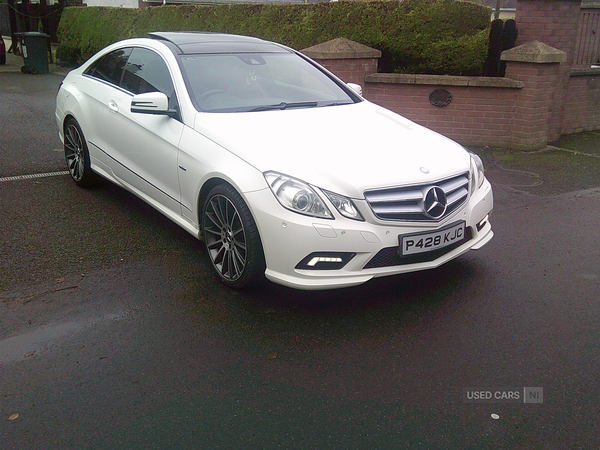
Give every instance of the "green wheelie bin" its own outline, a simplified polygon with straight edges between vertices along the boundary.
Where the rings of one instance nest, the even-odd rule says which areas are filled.
[[[46,34],[38,32],[25,32],[21,33],[16,33],[16,37],[20,40],[22,52],[24,60],[24,66],[20,67],[23,73],[36,74],[43,74],[49,72],[48,53],[48,45],[50,36]]]

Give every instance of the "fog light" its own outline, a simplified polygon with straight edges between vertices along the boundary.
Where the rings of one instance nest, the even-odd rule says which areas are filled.
[[[305,257],[296,267],[296,269],[313,270],[338,270],[343,268],[357,253],[327,252],[315,252]]]
[[[489,215],[486,216],[486,217],[479,222],[476,226],[478,232],[482,230],[487,224],[489,219]]]

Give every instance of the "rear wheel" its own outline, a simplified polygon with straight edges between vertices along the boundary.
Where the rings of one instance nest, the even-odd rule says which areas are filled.
[[[90,165],[90,159],[86,141],[79,125],[76,120],[71,118],[66,121],[64,132],[64,150],[66,163],[71,177],[78,186],[83,187],[89,187],[93,185],[97,179],[96,175],[92,171]]]
[[[217,186],[211,190],[204,205],[202,219],[202,226],[205,245],[214,269],[222,281],[230,287],[240,289],[257,283],[263,279],[265,267],[264,256],[257,227],[248,207],[237,191],[230,186],[225,184]]]

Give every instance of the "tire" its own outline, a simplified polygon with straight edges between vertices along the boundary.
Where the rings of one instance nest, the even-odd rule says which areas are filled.
[[[202,218],[202,227],[205,246],[213,268],[223,283],[232,288],[240,289],[255,285],[264,279],[265,263],[264,255],[260,238],[256,224],[247,205],[236,190],[228,184],[221,184],[213,188],[208,195],[203,207]]]
[[[94,185],[97,180],[97,177],[92,170],[90,166],[90,157],[86,141],[82,131],[79,125],[75,119],[71,118],[66,121],[64,131],[64,145],[65,159],[70,176],[77,185],[81,187],[90,187]]]

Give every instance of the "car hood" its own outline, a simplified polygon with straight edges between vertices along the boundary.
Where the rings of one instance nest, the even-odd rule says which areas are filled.
[[[357,104],[323,107],[244,113],[198,113],[195,122],[196,130],[261,171],[276,171],[299,179],[321,188],[354,198],[364,198],[363,192],[368,189],[434,181],[469,170],[470,160],[468,153],[458,144],[385,109],[366,101]]]

